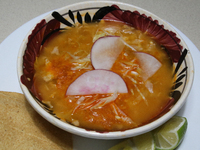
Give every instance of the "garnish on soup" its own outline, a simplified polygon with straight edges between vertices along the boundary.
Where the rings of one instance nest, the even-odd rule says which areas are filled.
[[[72,28],[63,31],[44,43],[41,50],[40,54],[36,59],[34,66],[35,71],[34,76],[34,85],[37,93],[43,102],[50,106],[57,117],[72,124],[86,129],[100,131],[113,131],[124,130],[138,127],[147,123],[157,116],[170,101],[170,93],[173,86],[173,66],[170,58],[164,48],[149,35],[135,28],[120,22],[112,21],[101,21],[97,23],[79,24]]]

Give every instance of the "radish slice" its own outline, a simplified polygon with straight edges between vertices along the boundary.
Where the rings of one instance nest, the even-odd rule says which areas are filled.
[[[135,54],[139,61],[141,69],[142,69],[142,77],[144,81],[145,81],[153,75],[161,66],[162,65],[156,58],[149,54],[141,52],[136,52]]]
[[[111,71],[105,70],[91,70],[93,71],[89,71],[83,74],[79,77],[69,86],[67,90],[66,95],[79,95],[98,94],[102,94],[118,92],[119,93],[128,93],[128,90],[126,84],[122,78],[117,74]]]
[[[95,69],[105,69],[110,70],[117,58],[122,51],[125,45],[121,38],[117,36],[105,36],[107,37],[102,37],[95,41],[94,45],[93,46],[91,52],[91,60],[92,64]]]

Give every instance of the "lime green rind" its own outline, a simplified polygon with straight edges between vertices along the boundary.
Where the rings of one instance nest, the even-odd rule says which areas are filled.
[[[187,129],[188,123],[186,118],[184,117],[175,116],[166,123],[152,132],[154,132],[154,138],[156,142],[155,141],[156,145],[156,150],[173,150],[179,146],[183,139],[185,135]],[[174,134],[176,135],[178,140],[175,142],[177,143],[172,146],[167,147],[169,148],[163,148],[162,145],[161,147],[157,141],[158,140],[157,137],[159,134],[159,132],[165,132],[160,130],[163,130],[164,126],[169,126],[169,124],[176,124],[171,122],[173,122],[181,119],[185,122],[181,123],[180,122],[180,126],[179,129],[176,129],[176,128],[171,132],[175,132]]]
[[[155,150],[155,144],[154,139],[152,133],[153,132],[150,132],[143,134],[132,138],[133,143],[134,143],[137,148],[137,150]]]
[[[129,139],[127,139],[114,146],[107,150],[138,150],[136,149],[135,149],[133,144],[131,140]]]

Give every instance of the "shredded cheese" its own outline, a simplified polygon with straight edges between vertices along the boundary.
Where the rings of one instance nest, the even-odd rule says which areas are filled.
[[[93,109],[97,109],[101,108],[105,105],[115,100],[118,96],[117,92],[114,93],[110,96],[105,98],[101,98],[99,103],[98,103],[90,108]]]

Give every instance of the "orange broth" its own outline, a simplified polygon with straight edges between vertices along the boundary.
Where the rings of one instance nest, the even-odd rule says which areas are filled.
[[[72,124],[89,130],[104,131],[114,131],[130,129],[140,126],[147,123],[159,114],[162,109],[166,106],[170,98],[170,92],[173,84],[173,80],[172,76],[173,68],[171,61],[165,50],[149,35],[122,23],[115,22],[101,21],[102,22],[79,25],[75,27],[67,29],[44,44],[41,51],[40,56],[36,59],[35,66],[34,83],[38,93],[41,96],[42,102],[46,103],[60,119],[68,122]],[[118,97],[113,101],[101,107],[95,108],[94,105],[98,103],[101,98],[112,97],[112,93],[108,94],[78,95],[74,96],[66,95],[66,92],[69,85],[84,73],[94,69],[90,60],[90,53],[94,41],[100,37],[109,35],[114,35],[122,37],[123,40],[137,51],[148,53],[155,57],[161,62],[162,66],[154,75],[144,82],[141,77],[141,69],[138,61],[134,54],[134,52],[129,46],[125,46],[122,52],[119,56],[111,69],[114,72],[121,76],[124,80],[128,88],[128,93],[117,93]]]

